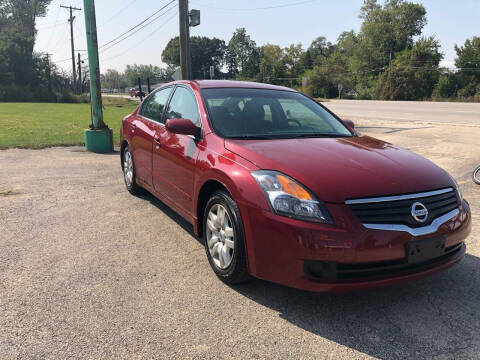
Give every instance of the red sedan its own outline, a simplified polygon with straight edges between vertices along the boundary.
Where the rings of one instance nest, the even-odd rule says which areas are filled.
[[[356,132],[351,122],[342,120],[320,104],[300,93],[287,88],[256,83],[223,81],[180,81],[167,84],[151,93],[135,111],[123,120],[121,139],[121,161],[126,187],[133,195],[145,188],[193,224],[194,232],[204,239],[207,258],[215,274],[226,283],[240,283],[252,276],[304,290],[342,292],[392,284],[417,279],[444,270],[461,260],[465,253],[464,241],[471,229],[471,216],[468,203],[463,199],[454,179],[438,166],[412,152]]]

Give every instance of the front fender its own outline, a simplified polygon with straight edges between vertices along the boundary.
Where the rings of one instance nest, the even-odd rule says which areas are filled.
[[[238,207],[242,220],[245,237],[245,242],[248,259],[249,270],[252,274],[256,274],[255,263],[255,256],[253,238],[251,231],[252,227],[248,213],[248,208],[255,207],[268,209],[269,207],[265,196],[255,180],[251,175],[251,171],[258,170],[257,167],[243,158],[225,149],[220,153],[212,149],[222,149],[218,146],[212,146],[210,141],[209,147],[204,144],[198,144],[199,152],[197,159],[197,169],[195,185],[194,209],[198,209],[199,201],[201,192],[206,183],[210,181],[215,181],[222,185],[231,195]],[[195,223],[195,232],[197,233],[200,226],[200,216],[197,216]]]

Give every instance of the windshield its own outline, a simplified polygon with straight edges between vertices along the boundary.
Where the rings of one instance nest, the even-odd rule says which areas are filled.
[[[353,134],[339,121],[320,105],[300,93],[287,91],[263,89],[231,88],[214,88],[201,90],[208,107],[211,123],[216,133],[223,137],[230,138],[266,138],[329,137],[349,137]]]

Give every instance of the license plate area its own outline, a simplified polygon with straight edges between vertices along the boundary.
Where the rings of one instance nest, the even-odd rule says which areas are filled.
[[[432,259],[439,257],[445,254],[445,236],[436,236],[438,237],[424,239],[412,241],[406,244],[407,262],[409,264],[415,264],[425,262]]]

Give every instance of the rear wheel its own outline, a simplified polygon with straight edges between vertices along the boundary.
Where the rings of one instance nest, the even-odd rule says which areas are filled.
[[[214,193],[209,200],[206,206],[203,218],[203,232],[207,257],[212,268],[218,277],[226,283],[234,284],[246,281],[250,278],[247,267],[247,260],[243,228],[239,211],[237,205],[226,191],[221,190]]]
[[[137,185],[135,178],[135,169],[134,162],[132,154],[128,145],[123,149],[123,171],[125,184],[127,189],[132,195],[136,195],[142,192],[142,188]]]

